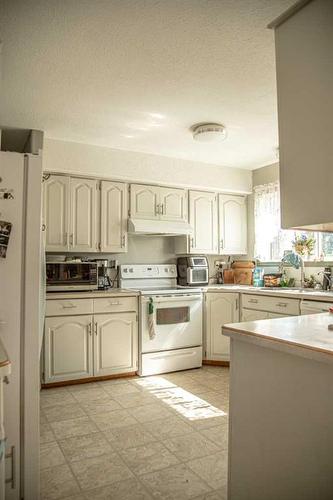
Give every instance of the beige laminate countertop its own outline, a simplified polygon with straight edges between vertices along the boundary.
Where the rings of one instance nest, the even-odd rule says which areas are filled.
[[[139,294],[138,292],[133,290],[121,288],[112,288],[108,290],[83,291],[71,292],[73,291],[63,292],[49,292],[45,295],[47,300],[58,299],[73,299],[96,298],[102,298],[122,296],[129,297],[138,296]]]
[[[223,334],[235,339],[244,340],[248,338],[260,343],[264,346],[273,345],[274,343],[282,345],[290,352],[305,354],[309,354],[313,353],[332,356],[333,360],[333,331],[328,329],[328,325],[333,323],[333,314],[327,313],[318,314],[299,316],[293,316],[282,318],[230,324],[223,327]]]
[[[277,288],[263,288],[245,285],[224,285],[212,284],[202,289],[207,292],[227,292],[244,293],[249,294],[274,296],[293,298],[297,299],[333,302],[333,292],[327,292],[319,290],[302,291],[297,288],[295,290],[291,289]]]

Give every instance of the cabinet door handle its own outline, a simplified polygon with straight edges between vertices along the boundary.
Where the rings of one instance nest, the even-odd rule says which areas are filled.
[[[278,307],[285,307],[283,308],[287,307],[287,303],[280,302],[276,304]]]
[[[124,247],[125,247],[126,240],[126,236],[124,234],[122,237],[122,242],[121,246]]]
[[[192,237],[190,237],[190,248],[194,248],[194,238]]]
[[[160,206],[161,205],[157,204],[155,206],[155,215],[159,215],[160,213]]]
[[[224,247],[224,241],[222,238],[220,241],[220,248],[223,249]]]
[[[161,214],[164,215],[164,204],[161,204]]]
[[[91,337],[92,333],[92,325],[90,322],[88,325],[88,333]]]
[[[97,322],[95,322],[95,333],[96,337],[98,333],[98,329]]]
[[[258,300],[256,299],[251,299],[250,298],[249,303],[253,303],[257,304],[258,302]]]
[[[73,234],[70,234],[70,246],[73,246]]]
[[[42,225],[42,232],[46,231],[46,225],[44,222]]]

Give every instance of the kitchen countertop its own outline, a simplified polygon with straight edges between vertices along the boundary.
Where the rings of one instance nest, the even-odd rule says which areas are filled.
[[[275,288],[264,288],[247,285],[225,285],[213,284],[203,288],[204,291],[211,292],[228,292],[243,293],[259,295],[277,296],[297,299],[321,301],[333,302],[333,292],[327,292],[320,290],[314,290],[308,291],[308,289],[303,290],[303,291],[298,288],[293,289]]]
[[[134,297],[140,295],[137,291],[121,288],[112,288],[108,290],[81,291],[55,292],[47,292],[46,297],[47,300],[58,299],[72,299],[95,298],[102,298],[122,296],[129,297]]]
[[[326,356],[328,355],[333,359],[333,331],[328,329],[328,325],[333,323],[333,314],[327,313],[301,316],[294,316],[282,318],[240,323],[229,324],[223,327],[223,334],[237,340],[251,340],[262,345],[264,347],[278,345],[289,352],[313,358],[313,354]]]

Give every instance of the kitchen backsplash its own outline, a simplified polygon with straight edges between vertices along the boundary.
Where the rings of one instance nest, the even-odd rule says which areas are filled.
[[[67,254],[70,256],[76,256],[87,257],[92,259],[96,259],[100,258],[112,260],[117,260],[119,264],[172,264],[176,264],[177,256],[175,253],[175,242],[174,237],[138,235],[128,235],[128,249],[127,253],[111,254],[79,254]],[[214,280],[216,274],[215,265],[215,260],[223,261],[227,261],[228,256],[212,255],[208,255],[209,273],[211,280]],[[52,254],[48,253],[47,258],[52,260]],[[110,270],[110,276],[114,278],[114,272]],[[232,261],[238,257],[231,257]],[[242,259],[247,259],[245,255]]]

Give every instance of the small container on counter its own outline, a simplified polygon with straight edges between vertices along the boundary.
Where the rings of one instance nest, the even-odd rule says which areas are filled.
[[[263,287],[264,285],[264,270],[261,268],[257,267],[254,269],[253,276],[253,285],[256,287]]]
[[[267,287],[280,287],[281,285],[281,283],[282,273],[272,273],[268,274],[264,274],[264,286]]]

